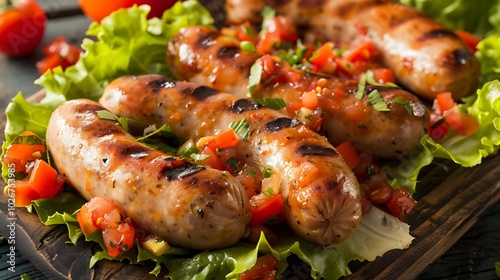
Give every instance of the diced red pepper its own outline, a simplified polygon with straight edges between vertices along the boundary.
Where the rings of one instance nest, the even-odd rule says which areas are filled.
[[[336,148],[337,152],[341,155],[344,160],[351,169],[355,168],[356,165],[360,163],[361,160],[357,151],[350,141],[345,141],[344,142],[337,146]]]

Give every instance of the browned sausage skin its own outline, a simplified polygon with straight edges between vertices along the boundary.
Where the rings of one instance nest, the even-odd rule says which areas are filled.
[[[183,139],[196,139],[204,136],[213,135],[229,129],[231,123],[245,119],[249,126],[248,139],[239,142],[237,149],[242,152],[247,160],[270,168],[280,179],[280,191],[284,200],[283,213],[288,224],[299,237],[323,246],[334,246],[349,236],[358,225],[361,215],[360,191],[358,183],[352,172],[328,141],[299,122],[271,109],[261,107],[251,99],[240,99],[232,95],[220,92],[214,89],[187,82],[176,82],[160,75],[146,75],[133,77],[122,77],[115,80],[107,86],[100,102],[117,115],[159,125],[168,124]]]
[[[249,221],[248,197],[242,185],[226,172],[195,165],[185,160],[168,155],[137,142],[114,121],[101,119],[97,112],[105,109],[96,102],[82,99],[65,102],[55,110],[48,125],[46,138],[52,159],[58,170],[75,189],[85,198],[105,197],[121,208],[134,224],[164,239],[172,245],[195,249],[215,249],[233,245],[242,237]]]
[[[318,96],[320,108],[324,113],[324,121],[320,132],[325,135],[332,144],[337,145],[348,140],[361,152],[365,152],[379,158],[397,158],[408,154],[419,147],[419,140],[426,133],[428,126],[428,114],[426,108],[417,97],[399,88],[367,85],[365,94],[376,89],[388,105],[390,111],[379,111],[367,103],[368,96],[359,101],[355,96],[359,81],[351,79],[342,79],[312,75],[298,70],[294,70],[302,77],[297,83],[277,82],[273,79],[262,81],[253,94],[254,97],[267,97],[282,98],[287,103],[301,101],[303,92],[320,89]],[[200,83],[232,94],[239,97],[246,97],[248,93],[248,77],[251,66],[261,55],[241,50],[237,42],[208,27],[188,27],[183,29],[168,43],[167,62],[178,79]],[[353,110],[362,110],[361,114],[353,114]],[[275,75],[283,74],[278,71]],[[398,104],[395,100],[403,101]],[[287,71],[282,67],[280,71]]]
[[[260,0],[254,1],[228,0],[226,4],[228,23],[233,24],[238,24],[248,20],[257,23],[261,19],[256,11],[269,4],[281,15],[291,18],[310,37],[321,35],[326,38],[338,42],[350,42],[358,34],[354,26],[360,23],[366,27],[369,37],[380,52],[384,62],[395,74],[399,83],[414,93],[426,99],[433,99],[438,92],[451,92],[456,101],[473,93],[478,83],[479,73],[479,63],[469,47],[452,31],[434,20],[429,18],[414,8],[388,0],[356,0],[352,1],[340,0],[307,1],[295,0]]]

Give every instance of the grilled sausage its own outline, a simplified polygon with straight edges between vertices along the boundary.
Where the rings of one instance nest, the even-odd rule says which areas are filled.
[[[378,158],[397,158],[408,154],[419,147],[419,140],[426,133],[428,126],[428,114],[425,107],[416,96],[399,88],[367,85],[363,99],[359,101],[355,96],[358,86],[359,80],[322,77],[295,70],[301,77],[299,81],[293,83],[277,79],[262,81],[253,94],[254,97],[267,97],[282,98],[286,103],[301,102],[303,92],[320,89],[318,93],[319,106],[324,113],[321,133],[325,135],[332,144],[337,145],[347,140],[351,142],[359,151],[369,153]],[[172,72],[178,79],[201,83],[235,95],[239,97],[246,97],[248,93],[248,79],[251,66],[260,55],[254,52],[248,52],[241,50],[237,42],[208,27],[188,27],[183,29],[168,43],[167,60]],[[376,89],[388,105],[390,111],[379,111],[373,106],[367,104],[368,94]],[[280,69],[275,75],[286,75],[287,69]]]
[[[233,24],[242,23],[247,20],[259,23],[260,17],[260,10],[266,5],[270,5],[281,15],[291,18],[297,26],[312,37],[319,35],[331,40],[341,42],[351,42],[359,33],[355,26],[364,26],[375,47],[379,50],[386,65],[393,70],[399,83],[414,93],[426,99],[433,99],[438,92],[451,92],[454,98],[458,100],[474,92],[477,86],[480,72],[479,63],[470,48],[451,30],[412,7],[389,0],[326,0],[322,1],[278,0],[259,0],[255,1],[227,0],[226,5],[228,23]]]
[[[350,169],[328,141],[299,122],[269,108],[263,108],[251,99],[240,99],[230,94],[220,92],[211,88],[188,82],[177,82],[160,75],[133,76],[121,77],[108,84],[99,102],[117,115],[156,125],[168,124],[183,139],[196,139],[228,130],[231,124],[245,119],[249,126],[248,138],[239,142],[237,148],[248,161],[271,168],[280,178],[280,191],[284,199],[283,212],[287,223],[298,236],[322,246],[332,246],[347,238],[359,223],[361,212],[360,194],[358,182]]]
[[[249,199],[243,186],[232,176],[226,172],[192,164],[185,160],[168,155],[144,145],[138,142],[121,128],[116,121],[100,119],[97,112],[105,109],[94,101],[79,99],[65,102],[55,110],[48,125],[46,138],[52,159],[60,173],[64,175],[69,183],[85,198],[106,197],[122,209],[134,224],[164,239],[172,245],[195,249],[213,249],[234,245],[242,236],[250,219],[249,210]]]

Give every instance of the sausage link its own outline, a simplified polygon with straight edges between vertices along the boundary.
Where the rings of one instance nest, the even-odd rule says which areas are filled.
[[[397,158],[408,154],[419,147],[419,140],[428,130],[428,113],[426,108],[416,96],[399,88],[367,85],[363,99],[359,100],[355,96],[359,81],[352,79],[343,79],[313,75],[297,70],[293,70],[301,76],[299,82],[277,81],[272,79],[266,84],[263,80],[253,93],[253,97],[267,97],[282,98],[286,103],[301,102],[303,92],[316,90],[316,85],[321,85],[319,95],[319,106],[324,112],[324,121],[321,127],[321,133],[325,135],[332,144],[337,145],[348,140],[361,152],[365,152],[379,158]],[[203,84],[245,98],[248,93],[248,79],[251,66],[260,55],[256,53],[241,50],[238,43],[210,28],[204,27],[188,27],[183,29],[168,43],[167,60],[173,74],[180,80],[186,80]],[[367,105],[368,93],[376,89],[388,105],[390,111],[379,111],[373,106]],[[274,75],[286,75],[287,69],[281,69]]]
[[[289,118],[277,111],[262,107],[251,99],[240,99],[230,94],[220,92],[211,88],[188,82],[177,82],[160,75],[131,76],[121,77],[108,84],[99,102],[117,115],[156,125],[168,124],[182,139],[196,139],[206,136],[215,135],[230,128],[230,124],[245,119],[249,126],[248,138],[239,142],[237,148],[248,161],[268,167],[280,177],[280,188],[284,201],[283,212],[287,223],[298,236],[322,246],[332,246],[347,238],[358,224],[361,216],[361,209],[359,185],[353,173],[329,142],[323,137],[307,128],[297,120]]]
[[[233,245],[242,237],[250,218],[248,197],[244,188],[235,178],[226,172],[195,165],[185,160],[165,154],[140,143],[122,129],[116,121],[100,119],[97,112],[106,109],[94,101],[80,99],[65,102],[55,110],[48,125],[46,138],[52,159],[60,173],[64,175],[69,183],[85,198],[105,197],[121,208],[134,224],[162,238],[172,245],[195,249],[214,249]]]
[[[349,43],[359,34],[355,26],[363,25],[366,29],[367,34],[381,54],[384,63],[393,70],[397,79],[400,84],[421,97],[432,100],[439,92],[451,92],[454,98],[458,100],[475,92],[478,83],[480,71],[479,62],[468,45],[464,42],[451,30],[440,23],[426,16],[415,8],[388,0],[327,0],[323,1],[277,0],[258,0],[254,1],[228,0],[226,4],[228,23],[233,24],[243,23],[247,20],[257,23],[261,19],[256,11],[266,5],[270,5],[281,15],[291,18],[296,25],[310,37],[315,38],[319,35],[333,41],[343,43]]]

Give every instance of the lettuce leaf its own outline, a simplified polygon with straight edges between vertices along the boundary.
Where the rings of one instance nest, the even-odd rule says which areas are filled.
[[[399,2],[413,6],[423,11],[429,16],[438,20],[450,28],[455,29],[459,29],[471,32],[481,37],[485,37],[494,33],[500,31],[500,0],[477,0],[473,1],[467,0],[399,0]]]

